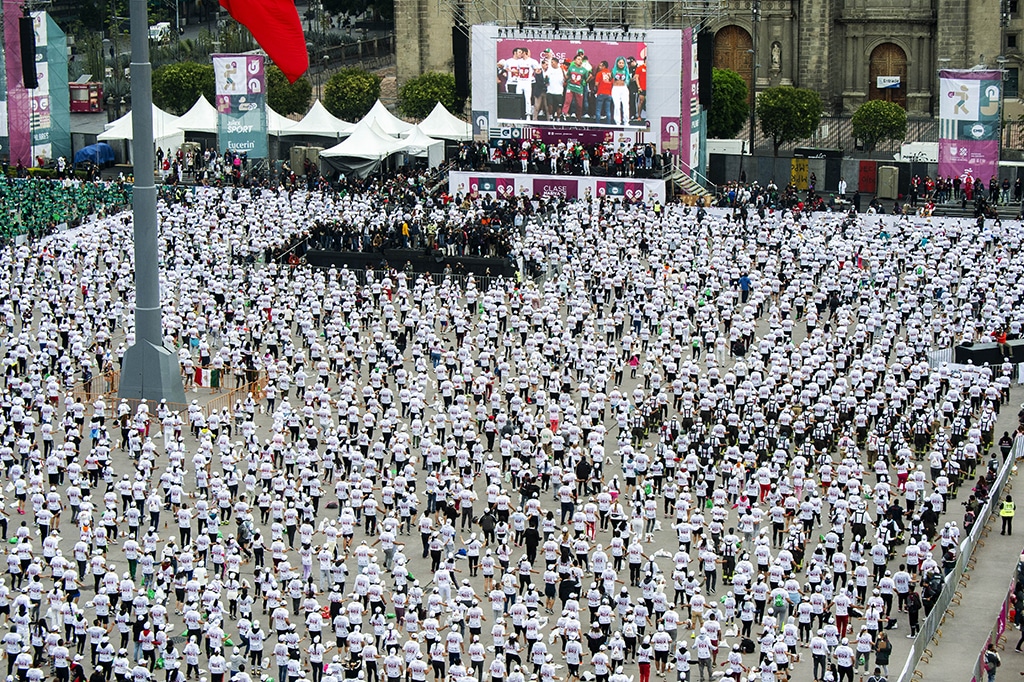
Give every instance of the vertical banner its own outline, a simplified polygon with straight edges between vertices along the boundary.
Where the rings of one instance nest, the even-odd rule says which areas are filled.
[[[688,108],[690,121],[689,132],[688,165],[691,170],[700,172],[701,163],[700,144],[702,125],[702,111],[699,99],[699,65],[697,57],[698,51],[698,44],[692,28],[689,28],[690,38],[688,42],[688,54],[690,72],[689,89],[684,89],[682,107],[684,111]],[[684,56],[684,66],[687,61]]]
[[[8,139],[8,157],[12,167],[22,164],[27,167],[32,165],[32,143],[29,123],[31,108],[29,91],[25,90],[20,47],[21,43],[18,18],[22,16],[22,4],[20,0],[3,0],[4,18],[4,45],[7,101]]]
[[[66,35],[46,12],[32,12],[33,28],[36,46],[35,59],[38,87],[30,91],[30,112],[29,126],[32,142],[32,157],[38,164],[63,156],[67,159],[71,155],[70,132],[70,107],[68,81],[68,61]]]
[[[858,186],[858,192],[874,194],[876,190],[877,164],[873,161],[859,161]]]
[[[0,49],[0,159],[9,157],[8,119],[7,106],[6,49]],[[0,17],[4,16],[3,4],[0,4]],[[0,41],[4,37],[0,35]],[[0,25],[3,25],[2,19]]]
[[[793,158],[791,162],[791,172],[790,183],[795,186],[798,190],[804,191],[808,189],[809,185],[809,160],[805,158]]]
[[[71,157],[70,106],[70,94],[68,82],[68,55],[66,35],[48,13],[42,12],[42,20],[37,23],[33,14],[34,25],[41,25],[45,31],[45,49],[40,48],[37,37],[37,64],[41,55],[46,64],[49,112],[49,154],[46,158],[56,159],[62,156],[70,162]]]
[[[37,76],[38,87],[30,91],[30,116],[29,125],[32,143],[32,157],[36,165],[44,165],[45,161],[53,158],[50,140],[51,116],[50,87],[49,78],[50,66],[47,62],[48,37],[45,12],[33,12],[31,16],[35,41],[35,69]]]
[[[998,173],[1000,123],[1002,92],[1002,73],[994,70],[940,70],[940,122],[938,172],[940,176],[980,179],[986,181]]]
[[[214,55],[212,59],[215,73],[215,96],[218,115],[218,143],[222,149],[246,155],[250,158],[266,158],[268,154],[267,118],[265,96],[265,58],[259,55]]]
[[[690,162],[690,134],[692,123],[693,100],[695,95],[697,85],[694,81],[694,74],[697,67],[694,60],[696,48],[692,27],[683,28],[682,37],[681,100],[680,117],[678,123],[678,135],[676,157],[679,164],[688,173],[691,167]],[[665,141],[663,133],[663,145]]]

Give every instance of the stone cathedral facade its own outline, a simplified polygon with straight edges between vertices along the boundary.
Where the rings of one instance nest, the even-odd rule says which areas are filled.
[[[1024,0],[872,0],[760,0],[760,22],[752,22],[751,0],[727,0],[723,12],[706,26],[714,35],[714,66],[736,70],[750,84],[755,74],[754,46],[756,42],[756,90],[783,84],[815,89],[822,95],[826,114],[850,114],[861,104],[874,98],[899,102],[912,118],[928,118],[937,115],[938,69],[1003,66],[1006,71],[1006,115],[1020,109],[1017,99],[1017,75],[1022,56],[1017,45],[1024,45],[1024,24],[1018,4]],[[452,67],[450,2],[458,2],[468,24],[491,22],[513,26],[522,15],[522,0],[396,0],[397,60],[399,82],[429,70],[451,71]],[[635,28],[643,28],[635,0],[628,7]],[[1009,24],[1001,27],[1001,8],[1008,11]],[[543,16],[540,21],[554,21],[554,17]]]

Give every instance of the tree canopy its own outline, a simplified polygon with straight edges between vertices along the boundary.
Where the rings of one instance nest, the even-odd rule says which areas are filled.
[[[162,66],[154,70],[152,78],[153,100],[156,105],[167,112],[177,115],[185,113],[198,99],[200,95],[205,95],[210,102],[214,102],[215,80],[213,65],[186,61]]]
[[[324,88],[323,104],[333,115],[348,121],[356,121],[362,118],[373,106],[380,94],[381,78],[377,75],[361,69],[347,68],[339,71],[333,75]]]
[[[312,85],[307,77],[302,77],[290,84],[282,71],[276,65],[272,65],[267,68],[266,76],[267,92],[267,104],[275,111],[284,116],[295,113],[305,114],[309,107],[312,94]]]
[[[887,141],[901,141],[906,138],[907,126],[907,113],[899,104],[882,100],[872,100],[861,105],[854,114],[851,121],[854,136],[862,142],[865,150],[870,151],[880,142]]]
[[[765,90],[757,96],[756,113],[763,135],[773,138],[773,152],[776,157],[780,147],[784,144],[808,138],[814,133],[818,126],[822,113],[822,101],[817,91],[789,86],[780,86]]]
[[[749,114],[748,95],[747,85],[740,75],[734,71],[726,69],[712,68],[712,103],[708,115],[708,136],[712,138],[725,139],[734,137],[742,128]]]
[[[460,113],[464,105],[464,101],[456,97],[454,76],[448,73],[430,72],[408,80],[401,88],[398,97],[398,107],[402,114],[410,118],[421,119],[427,117],[438,101],[451,112]]]

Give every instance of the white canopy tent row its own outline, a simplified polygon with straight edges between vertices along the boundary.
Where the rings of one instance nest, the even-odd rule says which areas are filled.
[[[178,125],[179,117],[172,115],[153,105],[153,125],[154,147],[166,150],[177,150],[184,141],[184,132]],[[133,133],[132,112],[128,111],[125,115],[111,123],[106,124],[104,132],[98,134],[98,141],[105,142],[123,140],[127,142],[128,155],[130,158]]]
[[[359,136],[354,141],[355,131],[343,142],[320,153],[321,165],[345,174],[364,177],[376,171],[391,154],[403,153],[418,158],[426,158],[429,166],[435,167],[441,164],[444,158],[444,141],[467,141],[472,139],[472,126],[449,113],[441,104],[437,103],[430,115],[419,124],[411,124],[396,117],[378,100],[370,111],[356,126]]]
[[[298,136],[339,138],[349,135],[354,131],[356,124],[350,123],[332,115],[321,102],[318,98],[303,119],[282,130],[281,135],[287,137]]]
[[[472,139],[472,125],[451,115],[439,102],[427,118],[419,124],[413,124],[396,117],[378,100],[364,118],[354,125],[332,115],[317,99],[302,120],[297,121],[284,117],[267,106],[268,134],[279,137],[302,137],[345,138],[342,142],[320,153],[326,165],[347,173],[368,174],[377,169],[382,161],[394,154],[403,153],[419,158],[426,158],[430,166],[440,165],[444,157],[444,141],[464,141]],[[217,134],[217,113],[215,107],[203,96],[187,112],[178,118],[153,105],[154,145],[173,153],[184,141],[185,133]],[[98,136],[99,141],[133,140],[131,111],[124,116],[106,126],[105,131]]]

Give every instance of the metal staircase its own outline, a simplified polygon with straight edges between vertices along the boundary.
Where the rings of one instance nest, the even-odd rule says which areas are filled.
[[[665,179],[675,187],[678,193],[685,195],[689,195],[701,197],[713,197],[717,188],[704,176],[695,170],[685,173],[677,164]]]

